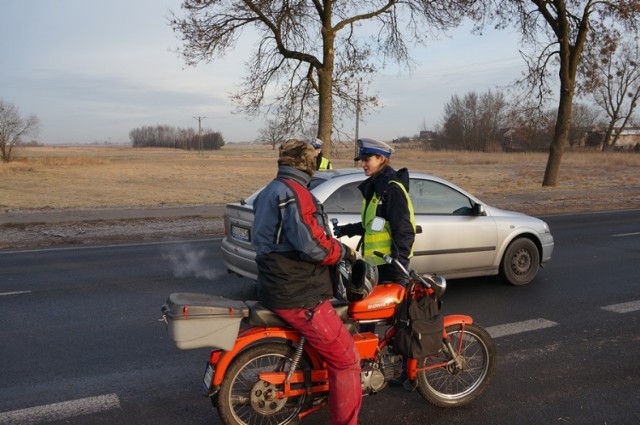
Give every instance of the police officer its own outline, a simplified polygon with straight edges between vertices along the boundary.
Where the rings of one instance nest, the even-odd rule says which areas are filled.
[[[312,139],[306,139],[307,142],[311,144],[314,148],[317,155],[316,158],[316,170],[320,171],[325,170],[333,169],[332,165],[329,159],[323,157],[322,148],[323,141],[317,138]]]
[[[396,171],[389,164],[393,149],[386,143],[372,139],[364,138],[358,140],[358,153],[353,161],[360,161],[365,174],[368,178],[358,186],[364,197],[361,222],[334,227],[335,237],[363,235],[362,251],[366,260],[378,264],[379,283],[392,282],[407,285],[406,278],[393,264],[387,264],[380,258],[372,254],[375,250],[398,259],[404,267],[408,268],[415,238],[415,225],[413,205],[409,196],[409,171],[405,168]],[[392,380],[390,384],[401,385],[408,391],[414,391],[417,385],[408,379],[406,373],[406,358],[403,362],[403,372],[400,378]],[[360,332],[375,331],[375,324],[364,324],[360,326]]]
[[[361,213],[362,222],[336,226],[334,230],[335,237],[363,235],[362,251],[365,258],[378,264],[379,282],[389,282],[404,283],[405,277],[392,265],[387,264],[380,258],[373,255],[373,251],[378,251],[398,259],[404,267],[408,268],[415,238],[415,224],[413,206],[408,193],[409,187],[409,171],[405,168],[396,171],[389,164],[393,149],[386,143],[374,139],[364,138],[358,140],[358,153],[354,160],[361,162],[361,166],[368,178],[358,186],[364,197],[363,207]]]

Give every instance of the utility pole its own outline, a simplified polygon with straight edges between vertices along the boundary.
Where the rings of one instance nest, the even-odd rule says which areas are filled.
[[[201,116],[203,117],[199,116],[197,117],[192,117],[197,120],[198,120],[198,126],[199,146],[199,155],[202,155],[202,134],[201,121],[207,117]]]

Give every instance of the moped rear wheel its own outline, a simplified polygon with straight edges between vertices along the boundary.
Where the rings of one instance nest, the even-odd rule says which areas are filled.
[[[309,405],[310,401],[306,395],[281,399],[275,398],[275,392],[283,389],[259,379],[259,374],[263,372],[289,371],[291,364],[291,359],[294,353],[293,347],[284,344],[274,343],[256,345],[248,349],[241,354],[231,363],[221,386],[218,399],[218,412],[223,423],[227,425],[278,424],[287,424],[294,423],[299,413]],[[309,368],[309,363],[303,356],[297,369]]]
[[[417,376],[418,391],[426,400],[439,407],[458,407],[469,403],[481,395],[487,387],[494,372],[496,359],[495,346],[491,337],[486,330],[476,324],[466,324],[463,329],[461,325],[453,325],[446,329],[452,348],[460,355],[460,363],[451,362],[453,358],[446,347],[437,355],[418,360],[418,367],[421,368],[442,363],[448,363],[446,366],[419,372]]]

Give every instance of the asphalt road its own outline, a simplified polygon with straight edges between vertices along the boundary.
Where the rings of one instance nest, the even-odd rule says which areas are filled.
[[[219,253],[220,239],[165,243],[151,243],[10,252],[0,252],[0,424],[44,423],[65,424],[215,424],[221,423],[205,397],[200,396],[200,382],[209,350],[177,351],[160,322],[160,307],[170,292],[207,292],[238,299],[255,298],[253,282],[226,274]],[[513,288],[496,278],[450,280],[444,307],[445,312],[470,314],[494,335],[499,357],[496,373],[488,391],[471,405],[460,409],[439,409],[423,401],[419,395],[394,388],[364,399],[360,420],[366,424],[640,424],[640,228],[640,209],[630,211],[545,217],[557,242],[553,258],[530,285]],[[304,424],[316,425],[329,423],[326,409],[311,416]]]

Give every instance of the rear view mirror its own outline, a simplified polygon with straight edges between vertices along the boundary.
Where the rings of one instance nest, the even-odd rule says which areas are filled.
[[[486,212],[483,204],[475,203],[473,205],[473,215],[476,216],[485,216],[486,214]]]

